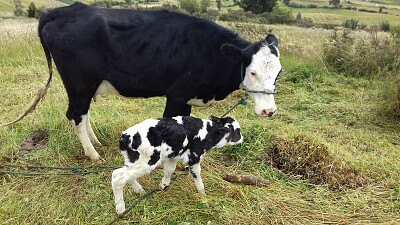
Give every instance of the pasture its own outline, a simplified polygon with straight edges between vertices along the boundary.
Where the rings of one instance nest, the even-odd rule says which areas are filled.
[[[274,97],[278,107],[278,113],[271,119],[264,119],[254,115],[252,104],[240,106],[229,114],[240,122],[243,132],[244,144],[210,151],[202,164],[202,175],[207,195],[203,197],[197,194],[195,187],[189,175],[179,176],[166,192],[158,192],[142,201],[124,218],[116,224],[359,224],[400,224],[400,122],[386,112],[384,105],[386,84],[381,79],[351,78],[327,71],[321,60],[322,47],[332,31],[282,26],[222,23],[252,41],[260,39],[271,28],[279,39],[284,72],[277,82],[278,94]],[[111,170],[103,170],[96,174],[63,176],[57,175],[28,177],[21,175],[0,174],[0,224],[107,224],[116,218],[111,187]],[[91,166],[92,162],[83,156],[83,149],[65,116],[67,97],[57,72],[48,94],[33,113],[17,124],[0,128],[0,160],[1,164],[40,165],[62,167],[74,167]],[[0,20],[0,120],[3,124],[15,118],[48,79],[46,61],[36,34],[37,21],[25,19]],[[165,103],[165,98],[137,99],[127,99],[110,95],[99,97],[91,107],[92,127],[104,146],[96,150],[107,160],[106,165],[123,166],[123,158],[118,151],[118,140],[121,131],[147,118],[157,118],[161,116]],[[213,115],[221,116],[243,96],[243,91],[236,91],[225,100],[204,108],[194,108],[192,115],[203,118]],[[42,149],[20,153],[20,144],[40,128],[48,134],[48,141]],[[222,178],[226,174],[251,175],[270,180],[268,188],[226,182]],[[146,192],[156,188],[162,176],[162,170],[158,170],[140,179]],[[128,208],[139,196],[126,186],[124,196]],[[174,174],[186,174],[182,170]]]

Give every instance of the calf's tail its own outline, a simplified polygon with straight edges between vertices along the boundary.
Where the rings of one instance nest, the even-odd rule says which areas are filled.
[[[46,56],[48,67],[49,73],[49,77],[45,86],[38,90],[38,91],[34,97],[21,114],[15,119],[11,122],[4,124],[3,125],[3,126],[7,126],[15,123],[21,120],[27,115],[34,110],[39,101],[43,99],[47,93],[51,83],[53,75],[52,66],[52,58],[49,50],[43,40],[43,36],[42,31],[45,24],[46,23],[45,18],[45,13],[41,16],[40,20],[38,30],[40,40]]]

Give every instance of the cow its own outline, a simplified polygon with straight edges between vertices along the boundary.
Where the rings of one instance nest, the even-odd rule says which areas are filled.
[[[254,43],[249,42],[237,34],[211,21],[182,13],[164,10],[109,9],[88,6],[78,2],[70,6],[53,9],[40,15],[38,28],[39,38],[45,53],[49,70],[49,77],[47,83],[38,93],[26,111],[14,123],[34,109],[39,100],[45,95],[52,79],[52,58],[55,63],[67,93],[69,103],[66,116],[71,123],[84,149],[85,155],[95,162],[101,163],[102,159],[93,146],[102,146],[91,127],[89,109],[92,99],[99,95],[112,93],[127,97],[140,97],[167,96],[163,117],[184,116],[190,115],[192,106],[207,106],[213,102],[222,100],[235,90],[244,89],[254,102],[255,111],[259,116],[270,117],[275,113],[277,107],[274,100],[275,82],[282,68],[279,59],[278,40],[274,35],[268,34],[265,39]]]
[[[125,205],[123,197],[123,188],[126,183],[130,183],[134,191],[141,194],[146,193],[141,185],[137,182],[137,178],[148,174],[158,166],[164,164],[164,175],[159,186],[161,189],[165,189],[170,183],[172,174],[176,167],[176,163],[180,161],[189,166],[189,171],[194,181],[199,194],[205,195],[204,185],[201,178],[200,172],[201,170],[200,163],[206,152],[214,148],[219,148],[229,145],[241,144],[243,140],[239,123],[234,119],[230,117],[221,118],[213,117],[210,119],[200,119],[188,116],[176,116],[178,117],[155,119],[148,119],[122,132],[120,139],[120,150],[124,158],[125,163],[123,167],[113,171],[112,176],[112,185],[117,213],[122,214],[125,210]]]

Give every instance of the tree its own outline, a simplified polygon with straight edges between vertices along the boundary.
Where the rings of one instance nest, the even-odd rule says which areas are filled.
[[[28,7],[27,12],[28,17],[33,18],[34,18],[36,13],[37,9],[34,3],[32,1]]]
[[[266,12],[272,12],[273,8],[277,5],[277,0],[242,0],[239,2],[239,6],[245,11],[249,11],[255,14],[260,14]]]

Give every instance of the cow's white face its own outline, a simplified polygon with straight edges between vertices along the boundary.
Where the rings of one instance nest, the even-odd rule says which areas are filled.
[[[278,41],[274,35],[270,34],[263,41],[252,44],[243,49],[241,49],[234,45],[230,44],[225,44],[221,46],[221,52],[226,58],[241,64],[242,70],[242,79],[241,88],[246,91],[254,102],[256,114],[265,117],[271,117],[275,112],[277,108],[274,100],[275,82],[282,68],[279,58]],[[243,67],[245,67],[245,71],[243,73]]]
[[[273,93],[275,90],[275,82],[280,71],[281,71],[282,67],[278,58],[279,54],[278,49],[274,46],[263,45],[256,54],[252,55],[251,62],[246,68],[245,73],[244,79],[241,85],[243,89],[245,89],[250,97],[254,101],[255,109],[256,114],[261,116],[270,117],[274,114],[277,108],[274,99],[274,95],[269,93]],[[271,52],[271,48],[276,51],[275,54]]]

